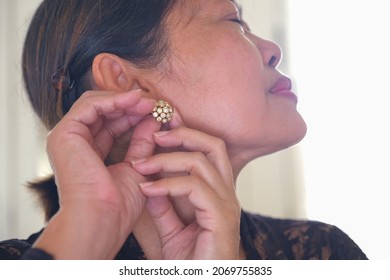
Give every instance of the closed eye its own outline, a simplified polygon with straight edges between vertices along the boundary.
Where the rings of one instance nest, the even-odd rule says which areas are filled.
[[[233,19],[230,20],[233,22],[235,22],[241,25],[243,25],[243,21],[241,19],[237,18]]]
[[[230,19],[230,21],[237,23],[242,26],[243,29],[250,32],[251,31],[248,24],[243,20],[239,18],[232,18],[234,19]]]

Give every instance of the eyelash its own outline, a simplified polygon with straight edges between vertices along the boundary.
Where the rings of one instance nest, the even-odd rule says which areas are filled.
[[[244,25],[243,21],[241,19],[237,18],[233,19],[231,19],[231,21],[239,24],[242,26]]]
[[[243,20],[239,18],[234,18],[229,21],[239,24],[242,27],[244,31],[250,31],[250,29],[246,22]]]

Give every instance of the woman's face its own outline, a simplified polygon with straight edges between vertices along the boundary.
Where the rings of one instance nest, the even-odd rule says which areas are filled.
[[[170,102],[180,114],[183,120],[188,127],[200,130],[223,139],[227,146],[228,152],[234,167],[240,168],[254,158],[283,149],[301,140],[306,131],[306,126],[296,109],[296,97],[291,91],[291,85],[276,68],[281,58],[280,48],[275,44],[260,38],[251,33],[245,24],[241,24],[237,7],[232,0],[191,0],[192,5],[182,5],[177,13],[173,12],[169,19],[171,42],[170,73],[160,82],[162,98]]]

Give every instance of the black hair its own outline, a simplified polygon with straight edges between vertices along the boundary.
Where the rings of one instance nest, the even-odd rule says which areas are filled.
[[[45,0],[38,8],[30,24],[23,49],[23,73],[26,90],[34,110],[48,129],[52,128],[70,108],[83,92],[90,89],[89,71],[95,56],[102,52],[111,53],[128,60],[138,67],[145,68],[154,67],[160,63],[167,53],[169,48],[169,40],[164,28],[164,20],[173,7],[177,0]]]

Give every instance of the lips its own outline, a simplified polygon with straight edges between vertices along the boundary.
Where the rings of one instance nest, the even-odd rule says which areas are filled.
[[[271,94],[282,97],[287,98],[297,103],[298,101],[296,94],[292,91],[292,83],[290,79],[284,76],[281,76],[276,82],[269,91]]]

